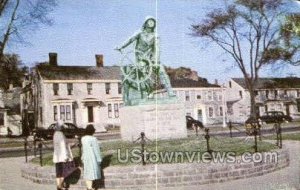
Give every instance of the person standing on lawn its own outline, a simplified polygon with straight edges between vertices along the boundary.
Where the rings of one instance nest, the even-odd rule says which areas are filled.
[[[100,148],[97,139],[92,135],[95,133],[95,129],[93,125],[89,124],[86,128],[86,135],[81,139],[82,147],[82,157],[81,157],[83,165],[84,170],[83,171],[83,177],[86,181],[87,190],[92,190],[93,188],[93,181],[101,178],[100,167],[101,162],[102,160],[100,150]]]
[[[55,163],[56,171],[56,180],[57,190],[61,190],[63,189],[64,175],[63,177],[64,164],[65,162],[73,160],[73,156],[69,145],[63,132],[62,132],[64,124],[63,121],[59,120],[56,124],[55,131],[53,137],[53,145],[54,149],[53,158],[53,163]]]

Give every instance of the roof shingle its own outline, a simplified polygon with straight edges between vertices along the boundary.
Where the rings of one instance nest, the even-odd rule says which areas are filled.
[[[286,78],[262,78],[258,79],[257,83],[255,86],[256,89],[263,89],[282,88],[300,88],[300,78],[296,77],[288,77]],[[239,85],[245,89],[246,89],[246,87],[245,80],[242,78],[232,78],[232,80],[239,84]]]
[[[87,66],[58,66],[42,65],[38,65],[37,69],[43,79],[48,80],[121,80],[121,72],[119,67],[117,66],[107,66],[103,67]]]
[[[206,82],[198,81],[190,79],[178,79],[174,80],[171,80],[171,86],[174,88],[192,88],[199,87],[197,88],[206,87],[220,87],[219,85],[211,84]]]

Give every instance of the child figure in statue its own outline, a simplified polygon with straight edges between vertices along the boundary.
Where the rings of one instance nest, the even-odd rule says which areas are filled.
[[[155,89],[157,87],[157,83],[156,79],[159,78],[161,85],[167,90],[169,97],[175,96],[172,90],[168,75],[167,75],[165,70],[163,66],[159,62],[157,37],[155,32],[156,24],[156,20],[152,17],[147,17],[142,27],[141,31],[136,33],[130,38],[121,46],[115,49],[121,51],[128,46],[133,43],[135,43],[135,62],[140,66],[137,72],[135,78],[141,79],[141,75],[143,77],[149,77],[148,73],[150,73],[150,69],[152,69],[149,80],[144,80],[146,81],[142,86],[138,86],[136,90],[142,90],[146,91],[149,97],[151,97],[152,93]],[[123,80],[124,94],[130,90],[129,88],[134,87],[134,85],[131,85],[130,82]],[[126,105],[127,98],[125,94],[124,100]],[[132,73],[125,67],[125,71],[127,69],[127,73]]]

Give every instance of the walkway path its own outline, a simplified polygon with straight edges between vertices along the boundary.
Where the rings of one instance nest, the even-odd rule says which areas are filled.
[[[52,190],[56,189],[56,188],[55,184],[51,185],[43,185],[32,183],[32,182],[21,177],[21,173],[20,168],[21,164],[23,164],[25,160],[24,157],[18,157],[16,158],[1,158],[0,161],[0,190]]]
[[[224,190],[240,190],[238,189],[247,190],[300,190],[300,141],[284,141],[284,146],[288,146],[290,153],[290,166],[278,171],[262,176],[246,179],[231,181],[225,183],[205,185],[195,187],[179,188],[185,190]],[[55,185],[41,185],[33,183],[32,182],[21,177],[20,166],[24,161],[23,157],[17,158],[4,158],[0,159],[0,190],[55,190]]]

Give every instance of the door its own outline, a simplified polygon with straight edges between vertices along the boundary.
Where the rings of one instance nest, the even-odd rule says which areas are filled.
[[[203,121],[203,116],[202,109],[198,109],[197,112],[197,120],[201,121],[202,123]]]
[[[88,111],[88,123],[90,123],[94,122],[94,115],[93,110],[93,106],[89,106],[87,107]]]
[[[286,115],[290,116],[290,109],[288,103],[286,106]]]

